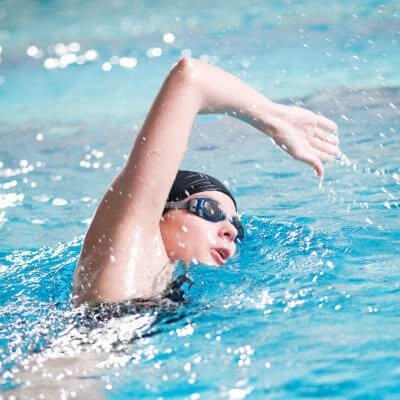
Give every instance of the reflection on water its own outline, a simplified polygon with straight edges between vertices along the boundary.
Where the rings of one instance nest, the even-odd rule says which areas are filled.
[[[141,300],[116,304],[104,304],[85,306],[72,310],[68,301],[60,307],[68,309],[54,313],[50,319],[48,314],[34,325],[28,348],[26,332],[22,332],[8,345],[11,352],[8,357],[3,357],[3,365],[8,367],[3,373],[1,383],[4,389],[5,398],[33,398],[46,399],[83,397],[91,399],[104,398],[103,390],[111,390],[110,376],[119,375],[119,370],[127,365],[140,365],[143,360],[152,360],[160,351],[149,344],[149,337],[162,331],[162,325],[180,321],[185,315],[184,302],[176,302],[167,297],[152,300]],[[48,331],[57,331],[56,335],[50,335]]]
[[[72,275],[82,242],[81,236],[48,247],[26,248],[27,238],[37,244],[30,227],[7,236],[7,230],[14,226],[43,226],[49,236],[61,231],[69,238],[77,225],[82,232],[86,227],[80,222],[90,218],[105,183],[104,175],[112,177],[124,160],[118,150],[127,146],[128,138],[115,136],[115,130],[103,131],[89,147],[83,143],[80,129],[65,131],[65,136],[74,141],[69,159],[61,169],[56,167],[51,149],[61,137],[43,132],[43,140],[31,139],[39,145],[30,157],[19,157],[12,167],[2,166],[17,173],[1,182],[3,193],[21,192],[25,196],[21,202],[4,208],[3,229],[0,233],[16,250],[2,250],[0,277],[2,284],[0,324],[2,388],[12,395],[47,393],[50,399],[75,394],[91,398],[168,398],[172,392],[182,398],[257,398],[285,393],[289,398],[303,398],[314,394],[347,398],[349,393],[378,393],[377,381],[365,377],[376,375],[379,364],[381,386],[394,385],[397,373],[383,375],[388,368],[395,371],[399,334],[393,319],[397,314],[400,237],[397,220],[398,178],[400,171],[397,167],[397,88],[380,91],[346,91],[303,99],[304,104],[337,115],[345,114],[339,108],[342,103],[350,116],[341,134],[343,156],[328,169],[325,179],[318,183],[305,167],[295,164],[237,122],[210,121],[197,126],[185,162],[201,170],[198,148],[215,163],[216,172],[223,164],[230,166],[225,179],[237,195],[247,235],[236,258],[224,268],[217,269],[199,265],[190,267],[189,275],[193,285],[185,284],[183,291],[187,302],[167,311],[153,308],[97,309],[100,320],[81,310],[73,311],[70,299]],[[224,129],[238,139],[227,142],[223,137],[216,137],[211,149],[205,145],[212,133]],[[383,116],[383,120],[368,120],[372,109]],[[64,181],[83,183],[66,192]],[[23,173],[22,169],[40,161],[42,166]],[[112,164],[112,168],[93,168],[95,162]],[[368,100],[368,108],[358,106],[357,97]],[[25,177],[38,183],[35,188],[24,183]],[[43,220],[43,224],[33,224],[33,218]],[[222,150],[231,155],[221,160]],[[57,204],[56,199],[65,199],[67,204]],[[114,146],[105,146],[112,136]]]
[[[145,2],[115,2],[64,3],[7,1],[0,4],[0,108],[2,145],[0,149],[0,380],[3,398],[15,396],[59,398],[168,399],[172,397],[189,399],[332,398],[398,398],[399,354],[398,304],[400,271],[399,192],[399,141],[398,6],[394,0],[383,4],[361,1],[349,3],[304,1],[239,3],[230,1],[208,2],[160,2],[158,13]],[[119,170],[166,71],[184,53],[230,70],[271,98],[312,108],[337,121],[343,155],[328,167],[323,181],[318,181],[306,166],[293,162],[260,135],[238,121],[209,118],[195,124],[183,168],[205,171],[222,179],[237,197],[247,234],[238,257],[221,270],[200,265],[190,268],[190,279],[195,283],[182,287],[188,303],[166,309],[97,310],[97,314],[71,309],[71,280],[84,235],[100,197]]]
[[[11,396],[46,399],[84,397],[90,399],[104,398],[102,391],[111,389],[108,376],[128,363],[138,363],[142,357],[148,355],[140,350],[135,351],[133,346],[134,340],[142,337],[149,329],[157,318],[154,313],[121,316],[108,320],[103,323],[98,323],[96,327],[91,328],[75,323],[59,334],[58,338],[49,344],[45,349],[26,358],[3,375],[3,379],[11,379],[16,388],[5,391],[5,396]],[[79,315],[75,312],[69,312],[71,320]],[[87,314],[85,318],[90,318]],[[90,325],[95,325],[92,321]]]

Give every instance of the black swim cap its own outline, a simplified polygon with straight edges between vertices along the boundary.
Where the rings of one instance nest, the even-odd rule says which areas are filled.
[[[218,191],[223,193],[230,197],[235,205],[235,209],[237,209],[236,201],[230,191],[220,181],[213,177],[204,173],[192,172],[194,171],[179,170],[171,189],[168,197],[167,202],[181,201],[195,193],[207,191]]]

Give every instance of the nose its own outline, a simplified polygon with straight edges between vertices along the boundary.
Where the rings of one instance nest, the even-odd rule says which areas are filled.
[[[218,233],[220,237],[221,237],[230,241],[234,241],[236,237],[238,234],[237,230],[231,223],[228,219],[224,219],[226,220],[221,221],[221,226]]]

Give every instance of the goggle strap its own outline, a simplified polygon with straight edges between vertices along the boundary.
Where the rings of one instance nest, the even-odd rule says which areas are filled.
[[[187,206],[186,202],[181,201],[179,202],[166,202],[165,207],[165,209],[186,209],[187,207]]]

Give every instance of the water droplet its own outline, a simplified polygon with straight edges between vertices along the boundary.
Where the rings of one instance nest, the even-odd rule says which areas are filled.
[[[54,48],[57,55],[60,56],[61,56],[67,53],[67,49],[63,43],[57,43]]]
[[[190,57],[192,55],[192,51],[189,49],[186,48],[182,50],[181,53],[182,57]]]
[[[148,49],[146,53],[148,57],[152,58],[154,57],[158,57],[162,55],[162,49],[158,47],[154,47],[156,48],[152,48]]]
[[[68,202],[68,201],[62,198],[55,198],[54,200],[53,198],[52,205],[57,206],[63,206],[69,203]]]
[[[76,62],[77,58],[76,54],[72,53],[70,53],[63,55],[60,59],[60,67],[68,66],[69,65],[75,62]]]
[[[170,44],[168,43],[172,43],[175,39],[175,35],[172,33],[167,33],[163,35],[163,40],[164,42]]]
[[[44,62],[44,67],[48,69],[54,69],[58,67],[59,67],[59,60],[55,58],[47,58]]]
[[[132,57],[122,57],[119,62],[120,66],[126,68],[134,68],[137,64],[137,59]]]
[[[87,61],[93,61],[98,58],[98,52],[96,50],[92,49],[90,49],[85,52],[84,56]]]
[[[102,67],[103,71],[107,72],[111,70],[112,68],[112,64],[109,62],[105,62],[107,63],[103,63]]]
[[[77,42],[71,42],[67,47],[69,51],[74,52],[79,52],[80,50],[80,44]]]
[[[28,56],[33,57],[37,55],[38,53],[38,48],[35,46],[32,46],[28,47],[28,48],[26,52]]]

